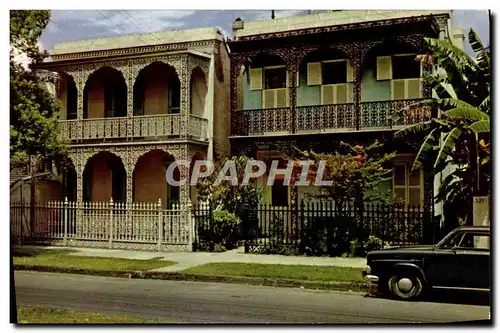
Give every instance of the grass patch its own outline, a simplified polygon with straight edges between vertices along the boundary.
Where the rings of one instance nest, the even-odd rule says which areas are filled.
[[[43,249],[43,250],[37,249],[31,253],[29,249],[15,249],[13,252],[14,265],[37,266],[44,266],[70,268],[83,269],[109,270],[112,271],[144,271],[169,266],[175,264],[175,262],[156,259],[141,260],[137,259],[110,258],[102,257],[93,257],[70,255],[75,251]]]
[[[18,312],[18,324],[86,324],[148,324],[169,323],[173,323],[173,321],[165,319],[145,319],[128,316],[105,313],[84,312],[58,308],[42,307],[20,306],[17,308]]]
[[[212,275],[235,276],[292,279],[299,280],[316,281],[331,282],[335,281],[340,282],[363,282],[362,272],[361,268],[326,266],[296,265],[262,264],[244,263],[210,263],[186,269],[183,273],[191,274]]]

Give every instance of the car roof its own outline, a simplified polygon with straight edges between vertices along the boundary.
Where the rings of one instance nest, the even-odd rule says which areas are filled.
[[[490,231],[490,226],[463,226],[465,227],[461,227],[457,228],[458,230],[471,231]]]

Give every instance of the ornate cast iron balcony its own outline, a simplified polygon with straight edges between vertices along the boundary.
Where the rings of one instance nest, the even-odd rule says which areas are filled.
[[[422,99],[413,99],[411,100],[381,101],[375,102],[361,102],[360,123],[360,129],[392,128],[400,128],[404,126],[410,125],[430,119],[432,115],[431,108],[427,107],[411,108],[407,110],[404,113],[402,117],[396,124],[391,121],[391,116],[397,111]]]
[[[348,103],[346,104],[322,105],[296,107],[296,132],[324,132],[347,131],[355,130],[355,124],[354,103]]]
[[[77,120],[63,120],[59,122],[60,132],[61,137],[66,140],[104,140],[109,139],[146,138],[150,139],[182,137],[185,134],[190,137],[200,140],[206,140],[207,136],[208,120],[194,115],[190,115],[186,123],[185,115],[179,114],[164,114],[160,115],[134,116],[130,118],[124,117],[96,118]],[[127,131],[129,123],[131,121],[131,133]]]
[[[273,109],[264,109],[242,110],[238,110],[231,115],[232,131],[232,135],[244,136],[248,135],[289,134],[292,130],[292,114],[290,108],[275,108]]]

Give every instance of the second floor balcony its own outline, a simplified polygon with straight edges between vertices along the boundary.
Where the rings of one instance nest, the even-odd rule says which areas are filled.
[[[208,120],[205,114],[205,102],[207,95],[207,82],[204,72],[199,68],[194,69],[187,80],[178,76],[174,68],[163,62],[152,62],[141,69],[135,78],[133,86],[127,85],[123,73],[113,67],[102,67],[90,74],[84,85],[79,88],[83,90],[80,97],[74,79],[69,75],[62,75],[58,90],[58,96],[63,107],[59,124],[61,137],[73,143],[82,142],[97,143],[101,142],[140,141],[186,139],[201,141],[207,140]]]
[[[391,119],[394,113],[429,96],[429,90],[425,86],[422,79],[424,68],[415,58],[420,51],[411,44],[398,41],[388,41],[378,44],[365,52],[361,62],[357,59],[353,59],[339,47],[323,47],[314,49],[303,56],[299,62],[293,66],[286,62],[280,55],[267,53],[263,51],[250,58],[250,62],[240,68],[235,95],[237,100],[233,101],[232,119],[232,136],[254,136],[325,133],[362,131],[396,130],[431,118],[430,108],[411,108],[405,111],[401,119],[395,124]]]

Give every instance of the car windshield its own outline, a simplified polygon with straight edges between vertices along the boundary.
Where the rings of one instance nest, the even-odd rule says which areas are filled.
[[[438,244],[439,248],[443,248],[450,249],[459,245],[463,235],[463,232],[457,232],[451,235],[450,235],[444,239]]]

